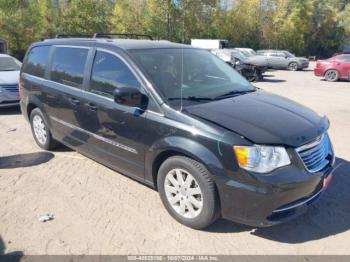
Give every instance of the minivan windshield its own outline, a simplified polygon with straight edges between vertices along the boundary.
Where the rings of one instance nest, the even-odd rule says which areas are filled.
[[[204,50],[188,48],[166,48],[162,49],[153,49],[129,50],[145,71],[156,86],[159,91],[168,102],[170,104],[177,107],[181,105],[186,105],[196,103],[211,102],[209,101],[220,99],[245,93],[255,91],[254,87],[230,66],[208,51]]]
[[[20,70],[21,66],[21,63],[19,61],[12,57],[0,57],[0,71],[16,71]]]

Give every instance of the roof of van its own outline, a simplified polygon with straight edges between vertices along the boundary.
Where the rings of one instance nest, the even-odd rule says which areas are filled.
[[[163,40],[153,40],[123,39],[89,38],[57,38],[53,39],[47,39],[41,42],[36,43],[39,45],[41,44],[57,44],[70,45],[74,44],[77,45],[81,44],[85,45],[90,42],[93,43],[98,43],[109,44],[114,45],[122,49],[128,50],[137,49],[141,49],[164,48],[194,48],[189,45],[174,43],[169,41]]]

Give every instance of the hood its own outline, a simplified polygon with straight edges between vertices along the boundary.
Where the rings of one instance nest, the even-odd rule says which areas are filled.
[[[288,99],[259,90],[258,91],[234,97],[207,103],[186,107],[184,112],[201,118],[224,127],[245,137],[256,144],[265,144],[284,145],[293,147],[297,147],[311,141],[323,133],[328,129],[329,123],[327,117],[321,117],[311,110],[303,106]]]
[[[261,66],[268,66],[267,58],[263,56],[250,56],[252,57],[248,57],[245,61],[245,63],[254,64],[252,65]]]
[[[19,75],[20,71],[0,71],[0,85],[8,85],[17,84],[19,80]]]

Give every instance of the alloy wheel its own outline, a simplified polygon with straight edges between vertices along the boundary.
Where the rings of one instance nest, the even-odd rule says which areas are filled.
[[[186,218],[192,219],[196,217],[201,213],[203,205],[203,197],[201,189],[198,183],[194,177],[187,171],[182,169],[177,168],[169,171],[165,178],[164,185],[165,193],[168,201],[171,207],[180,215]]]
[[[39,115],[35,115],[33,119],[33,128],[36,139],[38,140],[40,144],[44,145],[46,143],[47,139],[47,132],[44,121],[43,120]]]
[[[327,81],[336,81],[338,78],[338,73],[334,70],[331,70],[327,71],[327,72],[325,77]]]

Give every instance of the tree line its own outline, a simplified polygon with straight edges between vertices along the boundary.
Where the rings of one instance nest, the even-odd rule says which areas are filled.
[[[75,34],[90,34],[98,32],[136,33],[152,35],[155,39],[164,39],[177,42],[190,43],[191,38],[227,39],[232,47],[249,47],[255,49],[271,48],[278,49],[286,49],[298,55],[328,57],[340,51],[350,40],[350,0],[0,0],[0,37],[8,40],[11,53],[21,58],[30,44],[41,39],[51,37],[58,33]]]

